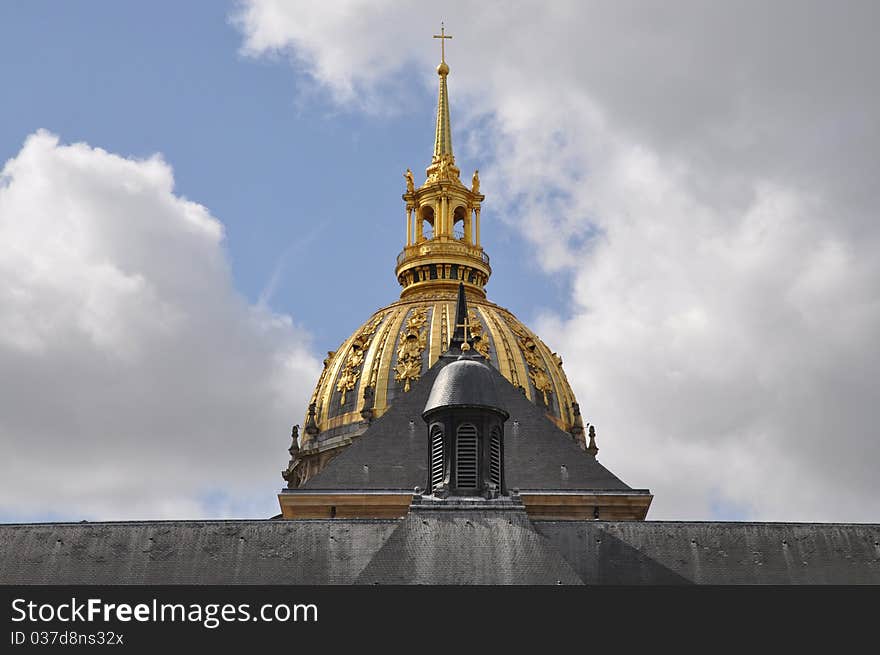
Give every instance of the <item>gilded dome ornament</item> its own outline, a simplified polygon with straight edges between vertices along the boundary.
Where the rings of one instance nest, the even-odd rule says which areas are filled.
[[[395,370],[395,381],[404,383],[404,393],[409,392],[412,381],[419,379],[422,371],[422,355],[427,343],[427,335],[424,327],[427,320],[427,308],[423,307],[414,310],[400,334],[397,354],[398,360]]]
[[[553,382],[549,375],[539,352],[536,341],[528,334],[518,322],[508,321],[513,332],[517,335],[523,355],[528,365],[529,376],[536,390],[542,394],[544,404],[550,406],[548,395],[553,393]]]
[[[360,333],[351,344],[344,368],[337,384],[337,389],[341,394],[340,405],[345,405],[347,393],[354,388],[361,373],[361,368],[364,362],[366,349],[369,345],[373,335],[384,317],[380,315],[367,326]]]
[[[473,343],[473,348],[485,359],[490,359],[490,350],[488,340],[484,338],[484,327],[480,322],[475,309],[469,307],[468,316],[468,324]]]
[[[548,393],[552,395],[552,382],[546,372],[543,368],[537,368],[533,369],[530,369],[529,375],[537,390],[542,393],[544,405],[549,405]]]

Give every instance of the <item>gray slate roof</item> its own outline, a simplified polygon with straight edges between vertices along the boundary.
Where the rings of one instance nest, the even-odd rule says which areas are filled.
[[[553,543],[586,584],[652,585],[657,584],[880,584],[880,524],[822,524],[723,522],[555,522],[535,521],[535,528]]]
[[[399,521],[342,522],[329,520],[281,521],[274,520],[245,520],[241,521],[165,521],[0,525],[0,584],[345,584],[353,581],[398,525]]]
[[[403,520],[359,576],[357,582],[364,584],[523,584],[527,585],[582,584],[581,579],[546,539],[535,531],[523,510],[493,510],[460,512],[437,509],[413,509]]]
[[[407,518],[398,520],[298,520],[176,521],[0,525],[0,584],[343,584],[376,582],[522,584],[548,583],[625,584],[880,584],[880,524],[812,524],[689,522],[530,521],[521,511],[450,510],[414,509]]]
[[[393,406],[319,473],[310,479],[303,487],[310,490],[377,489],[396,489],[410,491],[416,486],[425,488],[427,479],[428,438],[426,425],[421,416],[433,384],[440,370],[454,359],[442,358],[412,386],[410,392],[397,398]],[[569,434],[561,430],[492,366],[488,366],[502,407],[511,415],[505,425],[505,470],[508,489],[528,490],[629,490],[628,486],[592,457],[579,448]]]
[[[431,389],[423,412],[445,407],[475,407],[495,409],[504,412],[495,385],[495,379],[487,365],[473,358],[463,357],[449,363],[440,370]]]

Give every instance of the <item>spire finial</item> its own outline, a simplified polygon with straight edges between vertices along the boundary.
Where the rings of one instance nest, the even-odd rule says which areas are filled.
[[[441,35],[433,35],[433,38],[441,39],[441,66],[445,64],[445,40],[454,38],[450,35],[445,35],[445,25],[441,20]],[[448,73],[448,66],[446,66],[446,73],[440,73],[441,75]]]
[[[599,450],[596,444],[596,433],[594,425],[590,425],[588,433],[589,439],[589,446],[585,449],[587,453],[591,455],[595,458]]]
[[[446,170],[439,170],[439,165],[443,160],[447,163],[443,165],[454,164],[451,139],[451,127],[446,78],[449,72],[449,68],[445,61],[445,40],[453,37],[445,34],[445,26],[441,21],[441,34],[432,36],[441,40],[441,62],[437,69],[440,78],[434,150],[432,161],[432,165],[438,165],[438,172],[442,178]],[[452,176],[457,178],[457,174]]]

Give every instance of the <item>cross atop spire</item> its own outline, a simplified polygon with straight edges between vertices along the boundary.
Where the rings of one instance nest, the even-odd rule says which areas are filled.
[[[433,35],[433,38],[437,39],[441,39],[441,63],[445,63],[445,40],[454,38],[450,35],[445,35],[445,27],[443,22],[441,21],[441,35]]]
[[[441,40],[441,62],[436,70],[440,78],[436,127],[434,149],[432,163],[436,165],[442,160],[447,160],[448,165],[454,163],[454,158],[452,150],[450,117],[446,78],[449,72],[449,67],[445,61],[445,40],[453,37],[445,34],[445,26],[441,21],[441,34],[432,36]]]

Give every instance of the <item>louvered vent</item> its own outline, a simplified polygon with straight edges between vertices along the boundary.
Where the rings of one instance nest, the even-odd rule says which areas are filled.
[[[491,430],[490,445],[490,452],[489,473],[490,481],[500,487],[501,485],[501,431],[496,427]]]
[[[435,425],[432,429],[431,434],[431,478],[432,488],[435,488],[442,484],[444,476],[444,469],[443,434],[441,427]]]
[[[456,485],[460,488],[476,489],[478,478],[478,461],[477,432],[475,427],[471,424],[463,424],[457,429],[456,448],[456,460],[457,464],[456,477]]]

